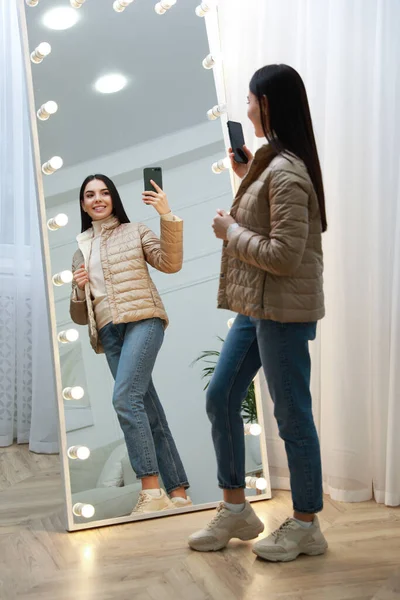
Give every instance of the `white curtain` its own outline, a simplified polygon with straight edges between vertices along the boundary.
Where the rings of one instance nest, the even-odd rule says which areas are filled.
[[[29,126],[28,110],[16,2],[0,0],[0,240],[0,446],[11,445],[14,441],[30,444],[30,449],[36,452],[56,452],[58,448],[57,433],[55,385],[51,359],[49,329],[43,271]]]
[[[400,505],[400,439],[397,431],[400,420],[400,54],[400,2],[396,0],[247,0],[218,0],[219,30],[225,75],[224,83],[230,118],[243,122],[247,144],[255,149],[258,143],[246,115],[246,99],[249,79],[257,68],[272,63],[286,63],[297,69],[304,79],[308,91],[326,187],[329,230],[324,237],[327,316],[320,326],[319,338],[312,348],[314,412],[321,439],[325,489],[335,500],[362,501],[375,497],[377,501],[391,505]],[[266,433],[273,487],[288,488],[288,474],[285,454],[274,421],[269,401]],[[268,396],[264,380],[263,395]]]

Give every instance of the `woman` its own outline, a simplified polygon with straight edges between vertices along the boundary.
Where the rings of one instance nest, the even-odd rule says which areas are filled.
[[[109,367],[115,380],[113,402],[124,436],[132,468],[142,483],[142,491],[134,511],[144,513],[188,506],[191,502],[185,491],[189,486],[185,472],[152,380],[152,373],[157,355],[161,347],[168,320],[162,301],[150,277],[146,263],[165,273],[177,273],[182,267],[183,222],[172,214],[165,193],[152,181],[155,191],[143,192],[143,203],[154,207],[161,217],[161,239],[143,224],[130,223],[114,183],[105,175],[93,175],[86,178],[80,189],[80,201],[82,232],[77,238],[79,248],[73,258],[73,287],[70,308],[72,320],[79,325],[88,324],[91,343],[97,353],[105,352]],[[170,497],[160,488],[159,474]]]
[[[244,178],[229,214],[219,209],[212,225],[216,236],[224,241],[218,306],[238,313],[226,340],[207,395],[207,411],[212,424],[212,434],[217,458],[219,486],[223,489],[224,502],[207,528],[192,535],[188,542],[193,549],[203,551],[220,550],[233,538],[249,540],[258,536],[265,528],[245,498],[244,439],[241,405],[250,384],[261,366],[265,372],[281,437],[285,443],[290,473],[294,515],[275,532],[255,544],[254,552],[263,559],[274,561],[292,561],[300,554],[317,555],[325,552],[327,544],[321,532],[316,514],[323,507],[320,448],[312,413],[309,342],[315,338],[317,321],[324,316],[322,235],[327,226],[322,178],[305,87],[298,73],[287,65],[271,65],[256,71],[250,83],[248,116],[254,127],[256,136],[269,141],[253,157],[248,149],[243,147],[249,159],[248,165],[237,164],[230,153],[233,168],[238,176]]]

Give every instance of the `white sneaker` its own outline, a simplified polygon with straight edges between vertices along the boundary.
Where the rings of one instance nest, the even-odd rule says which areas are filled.
[[[264,531],[264,526],[261,520],[256,515],[249,502],[246,501],[244,509],[239,513],[233,513],[222,503],[218,506],[216,514],[206,528],[191,535],[188,542],[190,547],[195,550],[204,552],[211,551],[216,551],[225,547],[232,538],[237,538],[243,541],[247,541],[255,538]]]
[[[156,512],[165,510],[174,509],[176,505],[174,505],[166,494],[164,490],[160,490],[160,496],[156,497],[150,494],[145,491],[140,492],[138,501],[134,509],[131,514]]]
[[[175,497],[171,498],[171,502],[174,504],[174,508],[176,509],[186,507],[194,505],[189,496],[186,499],[181,497]]]
[[[303,527],[292,518],[286,520],[281,527],[266,538],[261,540],[254,544],[253,551],[257,556],[265,560],[276,562],[287,562],[295,560],[301,554],[316,556],[325,553],[328,547],[328,544],[321,531],[319,521],[316,516],[312,524],[309,528]]]

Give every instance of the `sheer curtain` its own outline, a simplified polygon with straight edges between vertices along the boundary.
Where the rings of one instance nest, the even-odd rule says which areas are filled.
[[[51,359],[49,329],[42,262],[32,156],[30,141],[28,110],[19,32],[16,2],[0,1],[0,207],[0,446],[11,445],[15,440],[19,443],[30,443],[30,449],[36,452],[56,452],[58,447],[55,386]]]
[[[224,85],[231,119],[243,121],[247,144],[255,149],[258,143],[246,115],[246,98],[249,79],[257,68],[270,63],[286,63],[296,68],[304,78],[308,90],[323,170],[327,199],[329,230],[324,239],[327,318],[320,325],[319,336],[312,348],[314,411],[321,439],[325,489],[335,500],[362,501],[375,496],[377,501],[391,505],[400,505],[400,439],[396,431],[400,418],[400,63],[400,3],[396,0],[253,0],[244,4],[242,0],[218,0],[219,31],[225,76]],[[288,488],[287,462],[272,415],[272,407],[269,401],[266,433],[273,487]],[[266,386],[262,379],[263,397],[268,397]]]

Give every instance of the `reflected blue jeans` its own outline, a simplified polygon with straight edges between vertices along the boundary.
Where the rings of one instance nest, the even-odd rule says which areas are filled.
[[[310,390],[311,363],[308,343],[316,337],[316,323],[281,323],[238,315],[226,339],[207,393],[207,412],[212,425],[212,435],[217,458],[219,486],[224,489],[245,488],[245,456],[244,433],[241,406],[251,382],[262,365],[274,405],[274,414],[278,424],[280,437],[284,440],[288,461],[294,510],[303,513],[313,514],[322,510],[323,501],[320,447],[312,412],[312,402]]]
[[[187,489],[189,485],[185,471],[173,438],[162,406],[152,380],[152,373],[155,361],[164,339],[164,325],[160,319],[154,318],[126,324],[108,324],[98,332],[110,369],[115,381],[113,397],[113,404],[123,431],[131,465],[138,478],[155,475],[161,475],[167,494],[181,487]]]

